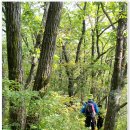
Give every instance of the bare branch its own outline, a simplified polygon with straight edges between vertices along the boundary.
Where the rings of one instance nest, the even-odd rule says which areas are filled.
[[[3,17],[2,20],[3,21],[6,23],[6,21]]]
[[[100,37],[104,32],[112,26],[111,23],[109,26],[104,29],[103,30],[98,36]],[[117,23],[119,21],[117,21],[113,23],[113,25]]]
[[[78,5],[80,4],[76,3],[77,7],[81,10],[84,10]]]
[[[82,28],[82,34],[79,41],[77,48],[76,55],[75,63],[77,63],[79,59],[80,51],[81,45],[84,38],[85,32],[85,19],[83,19],[82,24],[83,25]],[[83,7],[84,13],[85,15],[86,5],[86,1],[84,4],[84,9]]]
[[[127,105],[127,102],[124,103],[118,107],[117,107],[116,111],[121,111],[119,110]]]
[[[96,63],[99,58],[100,60],[100,57],[107,53],[109,51],[114,49],[114,47],[110,47],[110,48],[106,50],[106,51],[102,53],[98,56],[97,57],[94,61],[93,64],[95,61]]]
[[[1,30],[6,33],[6,30],[4,29]]]
[[[102,104],[100,103],[103,102],[107,97],[107,95],[106,95],[98,102],[98,104]]]
[[[101,3],[101,7],[104,13],[108,19],[110,23],[113,28],[114,30],[115,28],[114,24],[113,24],[111,19],[106,11],[105,11],[103,3],[101,1],[100,5]]]

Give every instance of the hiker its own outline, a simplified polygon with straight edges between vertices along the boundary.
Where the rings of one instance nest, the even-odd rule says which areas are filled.
[[[103,111],[102,106],[100,103],[98,106],[100,108],[100,112],[98,114],[97,122],[97,126],[98,130],[100,130],[103,125],[105,115],[105,111]]]
[[[97,126],[98,130],[102,128],[101,127],[103,126],[104,116],[103,118],[102,113],[99,112],[97,122]]]
[[[85,123],[85,127],[91,127],[91,130],[95,130],[96,128],[96,117],[95,119],[96,114],[100,113],[99,112],[99,109],[97,105],[93,100],[93,96],[94,95],[90,94],[88,96],[88,101],[84,103],[82,108],[81,111],[86,117]]]

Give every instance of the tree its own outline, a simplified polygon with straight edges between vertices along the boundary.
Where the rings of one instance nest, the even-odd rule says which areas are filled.
[[[68,83],[69,81],[68,86],[68,93],[69,97],[73,96],[74,94],[74,86],[73,88],[74,84],[73,77],[73,73],[72,69],[67,66],[65,66],[67,77],[68,75]],[[66,52],[66,48],[64,44],[62,47],[64,58],[66,63],[69,63],[70,60],[69,59]]]
[[[82,22],[83,27],[82,28],[82,34],[79,41],[77,48],[76,54],[75,63],[77,63],[79,59],[80,51],[81,45],[85,35],[85,27],[86,29],[85,24],[85,17]],[[85,16],[86,6],[86,2],[85,1],[83,9],[84,13],[84,18]]]
[[[21,21],[20,23],[21,11],[21,6],[20,2],[5,2],[4,5],[5,5],[5,9],[6,25],[6,30],[7,48],[8,70],[8,74],[9,80],[11,80],[15,81],[15,84],[13,86],[13,91],[18,91],[22,89],[21,87],[18,87],[18,84],[22,84],[23,80],[22,62],[22,52],[21,35],[21,31],[20,27]],[[15,102],[10,101],[10,122],[12,126],[10,127],[14,130],[19,129],[24,129],[24,116],[23,109],[14,109],[15,104],[13,103]],[[18,123],[18,126],[14,125],[14,123]]]
[[[124,36],[126,29],[126,17],[125,15],[126,3],[120,3],[120,8],[121,12],[120,17],[118,21],[117,36],[116,50],[115,59],[114,68],[111,83],[111,87],[109,95],[108,103],[107,112],[105,120],[104,130],[108,129],[111,130],[115,130],[115,126],[117,115],[118,110],[123,106],[119,107],[119,101],[121,93],[122,87],[122,83],[124,79],[123,77],[125,70],[124,64],[126,64],[126,55],[124,55],[126,51],[126,46],[127,42],[126,41],[126,37]]]
[[[43,88],[45,88],[49,81],[51,73],[51,68],[53,60],[53,56],[55,51],[56,41],[57,34],[60,21],[61,11],[63,4],[62,2],[50,2],[49,8],[48,11],[46,23],[45,28],[42,44],[41,49],[40,57],[38,66],[35,79],[34,85],[33,87],[33,91],[38,91],[38,92]],[[30,130],[30,125],[33,121],[34,119],[36,120],[39,118],[34,115],[30,115],[27,117],[27,121],[26,128],[29,128]],[[35,101],[36,100],[34,96],[31,101]],[[31,106],[31,103],[30,104]]]
[[[47,18],[45,30],[43,39],[42,44],[40,56],[38,67],[34,84],[33,89],[34,90],[38,91],[44,87],[48,84],[51,72],[51,67],[53,59],[54,51],[55,53],[56,40],[58,28],[59,27],[61,11],[63,3],[61,2],[51,2],[49,8]]]
[[[37,50],[40,50],[41,46],[41,44],[43,33],[43,29],[45,28],[47,13],[48,13],[48,9],[49,3],[45,2],[44,5],[44,12],[41,24],[41,28],[38,33],[36,37],[36,43],[34,47],[34,53],[37,53]],[[36,67],[36,62],[37,64],[38,58],[35,56],[32,57],[32,58],[30,71],[28,76],[26,80],[25,86],[23,87],[27,88],[31,81],[32,81],[35,67]]]
[[[78,64],[78,62],[80,58],[81,46],[85,36],[85,29],[86,31],[85,27],[86,29],[85,22],[85,18],[86,4],[87,6],[86,2],[84,2],[84,6],[82,12],[83,10],[84,17],[82,21],[82,33],[80,37],[79,42],[77,46],[76,55],[75,60],[75,64]],[[68,91],[69,97],[73,96],[75,92],[74,91],[74,80],[73,73],[73,69],[68,67],[69,66],[65,66],[67,77],[68,75]],[[62,45],[62,47],[64,58],[66,63],[69,64],[70,61],[68,56],[67,55],[66,49],[66,45]]]

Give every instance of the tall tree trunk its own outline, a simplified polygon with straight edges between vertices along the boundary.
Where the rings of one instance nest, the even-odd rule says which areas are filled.
[[[6,22],[6,30],[7,46],[7,50],[8,68],[8,74],[9,80],[13,80],[17,83],[20,84],[18,83],[22,84],[23,77],[22,64],[22,53],[21,36],[21,32],[20,28],[21,20],[20,21],[21,13],[21,6],[19,2],[4,2],[5,6],[6,14],[5,12]],[[22,105],[20,108],[14,109],[15,104],[13,103],[15,102],[10,101],[10,124],[12,124],[11,128],[14,130],[18,129],[22,130],[24,129],[25,121],[25,115],[24,110]],[[14,91],[18,91],[22,89],[22,88],[19,89],[18,87],[14,85],[13,88]],[[20,126],[13,125],[14,123],[18,123],[19,125]]]
[[[75,63],[77,63],[79,59],[80,51],[81,45],[83,41],[85,33],[85,27],[86,29],[85,23],[85,19],[83,19],[82,24],[82,33],[77,47],[76,58],[75,59]],[[84,4],[84,9],[83,7],[84,12],[84,16],[85,15],[86,5],[86,1]]]
[[[40,29],[36,38],[36,43],[34,47],[34,51],[35,53],[36,49],[40,49],[41,48],[41,44],[43,33],[43,28],[45,28],[47,16],[49,6],[49,2],[45,2],[44,5],[44,11],[42,20],[41,25],[41,29]],[[37,61],[38,63],[38,58],[37,58],[33,56],[31,62],[31,66],[29,74],[26,80],[24,88],[27,88],[31,82],[34,76],[34,70],[36,66]]]
[[[69,80],[68,87],[68,91],[69,97],[73,96],[74,94],[74,81],[73,74],[73,70],[69,68],[66,66],[65,66],[67,77],[68,75],[68,82]],[[85,19],[83,19],[82,24],[82,33],[80,38],[79,41],[77,48],[76,54],[75,63],[78,63],[80,54],[81,45],[83,41],[85,33]],[[64,56],[66,63],[69,63],[69,59],[67,55],[65,45],[63,45],[62,48]],[[85,16],[86,6],[86,2],[84,2],[84,7],[83,8],[84,14]]]
[[[93,65],[94,63],[94,58],[95,44],[95,34],[96,36],[96,44],[97,52],[98,56],[100,56],[99,41],[99,32],[98,28],[99,18],[99,11],[100,5],[101,4],[97,3],[97,10],[96,15],[97,15],[96,19],[96,23],[94,24],[96,24],[94,30],[93,28],[91,32],[92,34],[92,44],[91,59],[91,64]],[[95,93],[94,78],[95,74],[93,68],[93,67],[92,65],[91,78],[92,78],[91,81],[91,86],[90,93],[94,94]]]
[[[115,126],[117,114],[117,111],[118,113],[117,109],[119,106],[119,101],[121,94],[122,85],[121,85],[123,81],[122,74],[123,71],[124,73],[125,68],[121,66],[126,63],[126,59],[125,59],[126,57],[122,55],[125,54],[126,49],[124,48],[126,45],[127,44],[124,36],[124,32],[126,29],[126,19],[121,17],[118,21],[117,39],[116,51],[115,58],[114,68],[111,82],[111,87],[109,95],[108,102],[107,112],[105,120],[104,130],[115,130]],[[122,8],[121,11],[122,15],[124,13],[125,3],[120,3],[120,7]]]
[[[38,66],[37,71],[33,88],[34,91],[40,91],[41,89],[46,87],[46,86],[49,82],[50,77],[51,73],[51,68],[53,60],[53,56],[55,51],[56,41],[57,34],[60,21],[61,12],[63,4],[62,2],[50,2],[49,8],[48,11],[46,23],[43,39],[41,49],[40,57]],[[34,119],[36,124],[39,118],[34,115],[29,115],[27,118],[26,129],[27,129],[31,130],[30,125],[35,122],[34,121]],[[30,104],[31,106],[31,102],[32,102],[37,99],[34,97],[33,97],[30,102]]]
[[[92,36],[92,41],[91,54],[91,63],[93,66],[94,55],[95,41],[95,30],[93,29],[91,30]],[[92,93],[93,94],[95,90],[94,89],[94,73],[93,68],[92,66],[91,77],[91,86],[90,93]]]
[[[68,82],[69,80],[68,87],[68,91],[69,97],[73,96],[74,92],[74,85],[73,80],[73,76],[71,68],[68,68],[68,66],[65,66],[67,77],[68,75]],[[62,46],[63,53],[66,63],[69,63],[69,59],[67,55],[65,45]]]
[[[51,72],[51,67],[53,59],[53,57],[55,50],[56,41],[57,33],[60,21],[61,11],[63,3],[61,2],[51,2],[49,8],[47,18],[45,30],[42,44],[41,52],[40,54],[40,58],[37,71],[35,80],[34,84],[33,89],[34,90],[38,91],[44,87],[48,84]]]
[[[101,4],[97,3],[97,9],[98,7],[97,12],[96,24],[95,28],[96,26],[96,41],[97,51],[98,57],[100,55],[99,42],[99,31],[98,27],[99,19],[99,9],[100,5]]]

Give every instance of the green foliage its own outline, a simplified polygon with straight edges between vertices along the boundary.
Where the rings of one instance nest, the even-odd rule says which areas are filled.
[[[38,92],[27,90],[17,92],[8,90],[7,92],[7,90],[3,92],[3,94],[6,98],[6,99],[10,100],[14,103],[16,108],[20,107],[21,100],[22,101],[24,101],[24,103],[28,112],[28,115],[33,115],[38,116],[40,120],[39,121],[38,123],[34,124],[31,125],[31,128],[41,129],[56,130],[64,130],[62,129],[71,130],[69,129],[76,130],[80,129],[84,130],[84,116],[81,115],[80,112],[81,107],[79,103],[78,98],[74,97],[73,99],[68,97],[68,96],[58,94],[57,92],[51,91],[48,93],[42,98],[37,95],[39,95]],[[6,88],[9,84],[9,87],[11,82],[7,81],[4,81],[4,84],[7,85]],[[31,100],[31,105],[30,103],[30,99],[33,97],[37,97],[37,100]],[[74,101],[74,105],[70,106],[69,102],[73,100]],[[9,127],[5,125],[4,128]]]
[[[46,129],[51,130],[64,130],[62,129],[71,130],[69,129],[74,130],[85,129],[84,126],[84,118],[80,113],[80,109],[81,107],[79,103],[77,102],[76,101],[77,99],[75,98],[75,102],[74,105],[71,106],[67,106],[67,104],[69,105],[69,101],[71,100],[68,96],[64,96],[60,95],[56,92],[50,91],[49,93],[44,96],[44,98],[37,101],[37,105],[38,111],[35,109],[38,114],[39,112],[40,120],[39,124],[33,124],[32,127],[37,127],[35,128],[46,130]],[[33,107],[31,108],[35,108],[33,103]],[[38,103],[39,101],[39,105]],[[42,109],[39,109],[40,108]]]
[[[3,33],[2,46],[2,59],[3,79],[2,83],[3,87],[2,94],[6,99],[6,114],[5,119],[3,122],[3,130],[9,130],[9,102],[10,100],[14,103],[16,108],[19,108],[21,103],[24,101],[27,111],[27,115],[34,115],[39,118],[38,122],[31,125],[32,128],[46,130],[87,130],[84,126],[84,116],[80,113],[81,105],[79,104],[81,101],[81,97],[82,95],[85,102],[88,93],[90,93],[91,87],[94,86],[95,91],[94,93],[96,102],[97,101],[106,95],[107,95],[110,89],[112,73],[114,64],[115,49],[116,43],[117,33],[117,29],[113,30],[111,27],[103,32],[98,41],[100,53],[101,54],[113,46],[113,49],[112,49],[100,57],[93,65],[92,61],[98,58],[97,48],[96,39],[97,41],[96,33],[95,29],[98,29],[99,34],[110,25],[110,22],[106,16],[103,12],[100,5],[98,16],[97,15],[98,2],[87,2],[86,10],[87,11],[83,12],[84,2],[65,2],[62,12],[62,16],[56,44],[57,45],[55,53],[53,58],[52,71],[49,82],[47,91],[44,92],[43,97],[41,97],[39,92],[31,91],[34,81],[32,81],[28,89],[20,91],[14,91],[15,87],[20,89],[24,86],[17,83],[17,82],[8,80],[8,68],[7,59],[6,38],[5,33]],[[39,58],[40,52],[40,48],[34,49],[36,42],[36,38],[38,33],[41,29],[42,20],[44,9],[44,2],[22,2],[22,9],[21,18],[22,22],[21,27],[22,35],[22,62],[24,75],[23,78],[23,83],[25,83],[30,71],[32,57]],[[103,4],[105,9],[112,21],[113,22],[117,21],[120,18],[126,18],[127,14],[126,12],[120,15],[119,14],[120,10],[120,6],[118,2],[108,2]],[[118,118],[116,124],[116,130],[125,130],[127,127],[126,110],[125,106],[118,114]],[[75,59],[76,55],[77,47],[82,34],[82,23],[85,19],[86,27],[85,35],[83,38],[80,51],[79,62],[75,64]],[[70,99],[68,96],[68,88],[69,78],[66,72],[66,67],[71,74],[71,77],[73,81],[74,87],[75,96]],[[62,45],[66,45],[66,51],[69,61],[67,64],[66,62],[63,54]],[[92,28],[94,31],[94,56],[92,59]],[[126,95],[127,90],[123,90],[122,94],[121,103],[125,102],[127,100],[125,95]],[[34,71],[33,77],[35,77],[37,68],[38,61]],[[75,105],[69,106],[71,99]],[[127,36],[127,31],[124,31],[124,35]],[[97,17],[100,21],[96,24]],[[95,74],[92,80],[92,72]],[[117,28],[118,23],[113,25]],[[103,102],[103,107],[105,107],[105,102]],[[5,22],[2,27],[5,28]]]
[[[28,109],[29,102],[31,98],[31,97],[36,96],[38,96],[38,92],[34,92],[29,90],[27,90],[16,91],[12,88],[14,88],[15,85],[15,87],[19,87],[19,89],[20,90],[20,88],[24,87],[23,86],[18,84],[17,82],[11,80],[5,79],[4,78],[2,82],[3,84],[2,94],[6,99],[7,100],[13,101],[12,102],[16,105],[14,106],[19,107],[23,100]]]

